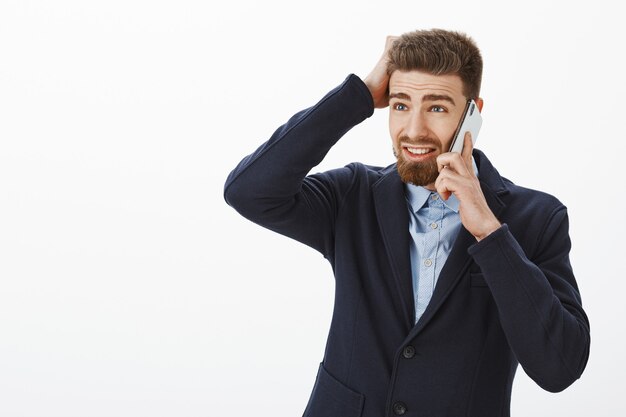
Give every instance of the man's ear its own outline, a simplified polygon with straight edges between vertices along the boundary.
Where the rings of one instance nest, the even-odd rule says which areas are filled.
[[[475,101],[479,109],[479,112],[482,112],[483,105],[484,103],[483,99],[479,97],[480,98],[476,98]]]

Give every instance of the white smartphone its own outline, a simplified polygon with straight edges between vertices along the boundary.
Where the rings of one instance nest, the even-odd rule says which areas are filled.
[[[482,123],[482,119],[478,107],[473,99],[470,99],[467,103],[461,120],[453,137],[454,138],[451,144],[449,152],[455,152],[462,153],[463,148],[465,133],[469,131],[471,133],[472,141],[475,144]]]

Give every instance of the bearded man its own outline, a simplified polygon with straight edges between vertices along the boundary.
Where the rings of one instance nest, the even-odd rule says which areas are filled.
[[[567,210],[554,196],[521,187],[500,176],[483,152],[473,148],[471,135],[466,134],[462,153],[447,152],[467,102],[472,98],[481,110],[484,102],[479,96],[483,61],[474,41],[462,33],[435,29],[411,32],[398,37],[388,37],[381,59],[364,81],[353,74],[312,107],[296,114],[232,171],[225,184],[225,200],[248,219],[318,250],[331,263],[335,277],[335,307],[324,356],[304,417],[456,416],[509,416],[512,384],[518,363],[540,387],[552,392],[562,391],[580,377],[588,360],[590,341],[589,325],[569,260],[570,243]],[[397,163],[383,168],[354,163],[339,169],[307,175],[346,132],[372,115],[375,108],[389,107],[389,129]]]

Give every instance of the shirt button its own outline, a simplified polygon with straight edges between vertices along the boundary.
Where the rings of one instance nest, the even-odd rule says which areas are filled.
[[[439,198],[437,194],[434,194],[431,196],[432,200],[438,200],[438,198]]]
[[[407,345],[403,350],[403,357],[407,359],[410,359],[414,357],[416,352],[415,348],[411,345]]]
[[[432,264],[433,263],[431,259],[427,259],[424,261],[424,265],[427,267],[430,267]]]
[[[438,228],[438,224],[436,223],[431,223],[430,226],[432,229],[436,229]]]
[[[395,415],[403,415],[407,412],[407,408],[405,404],[401,402],[397,402],[393,404],[393,411]]]

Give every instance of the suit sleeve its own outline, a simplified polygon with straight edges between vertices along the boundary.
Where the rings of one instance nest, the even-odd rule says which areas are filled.
[[[332,146],[350,129],[372,115],[374,110],[371,94],[363,82],[356,75],[350,74],[343,83],[331,91],[315,105],[296,114],[274,132],[272,136],[254,152],[243,159],[227,178],[224,190],[224,197],[227,203],[245,217],[258,224],[309,245],[327,256],[334,244],[334,220],[343,197],[354,181],[354,171],[351,166],[314,175],[307,176],[308,171],[320,163]]]
[[[468,249],[470,254],[479,265],[490,288],[499,312],[500,320],[512,350],[526,373],[540,386],[550,392],[561,392],[580,377],[588,361],[590,342],[589,321],[583,309],[578,289],[569,260],[569,253],[571,245],[568,230],[568,218],[566,208],[561,205],[551,213],[532,260],[528,258],[506,225]]]

